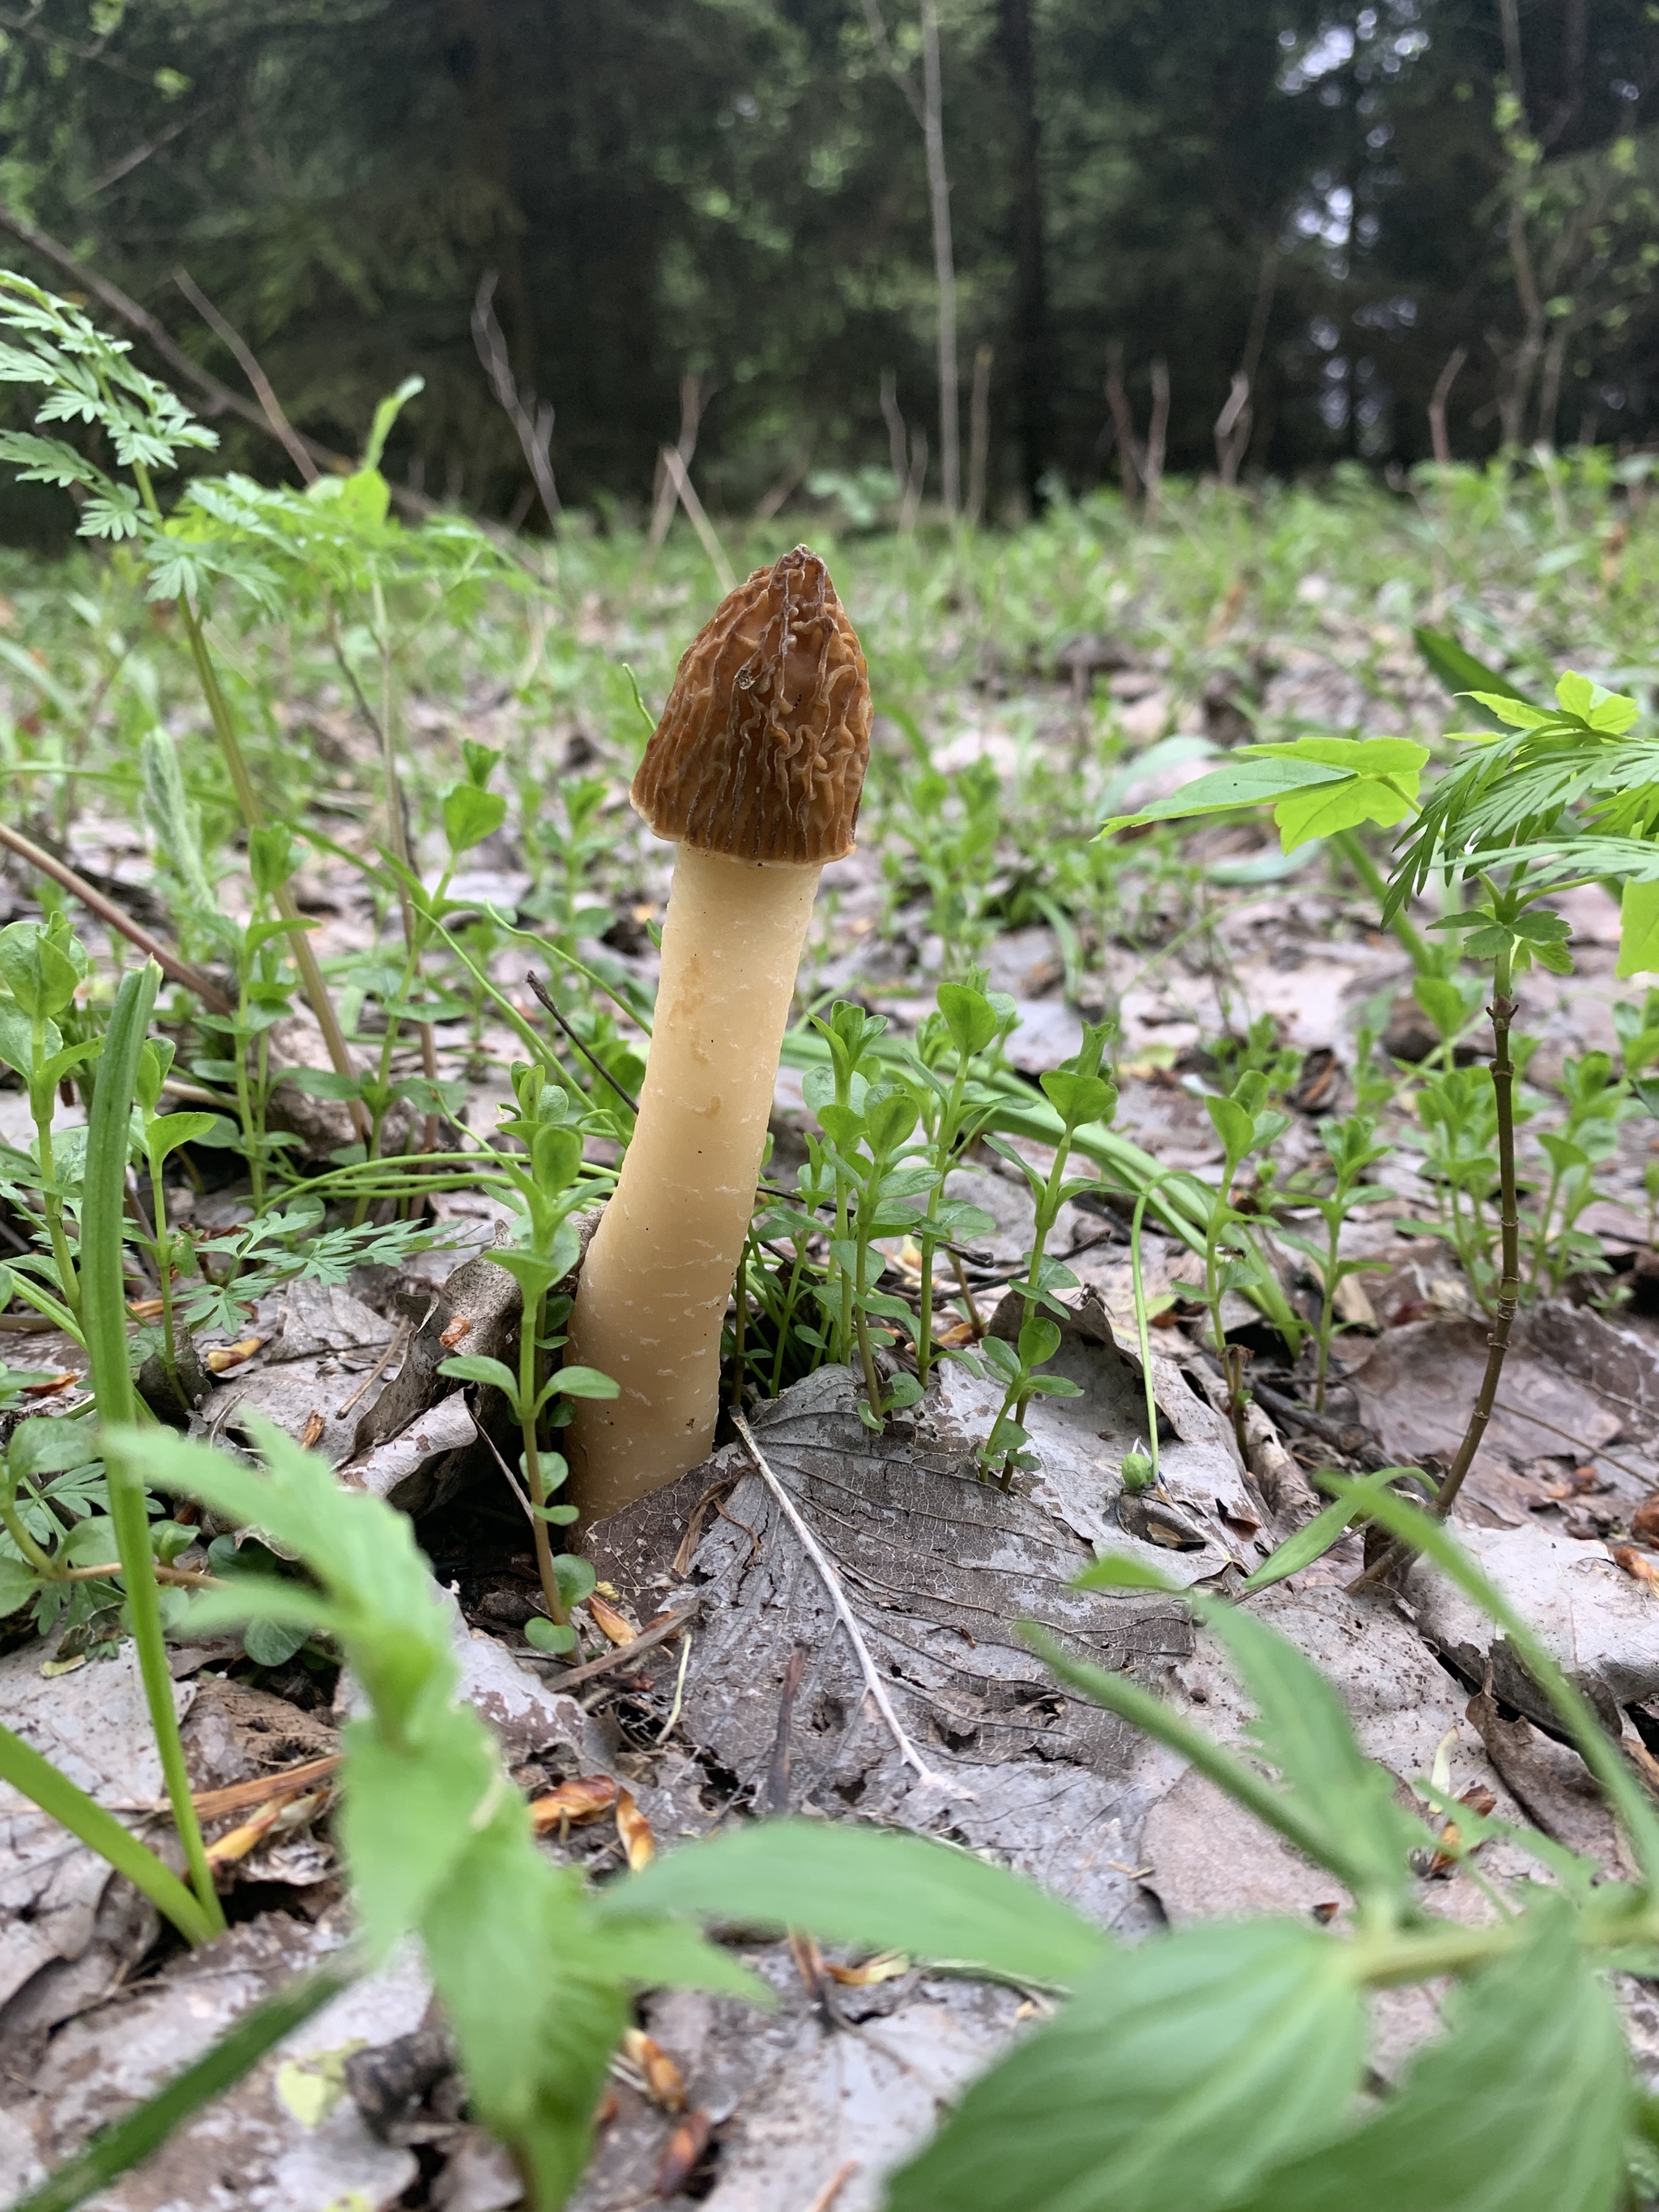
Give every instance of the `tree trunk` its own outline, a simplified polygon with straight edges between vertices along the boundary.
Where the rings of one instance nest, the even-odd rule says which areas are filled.
[[[1040,164],[1040,128],[1036,105],[1030,0],[1000,0],[1000,40],[1013,114],[1012,240],[1015,269],[1014,328],[1015,351],[1014,385],[1024,488],[1034,511],[1041,503],[1042,481],[1049,465],[1052,439],[1052,349],[1046,267],[1044,210]]]
[[[944,153],[942,89],[936,0],[921,0],[923,76],[923,124],[938,292],[938,347],[942,495],[947,514],[955,518],[960,508],[960,445],[955,281],[948,179]]]

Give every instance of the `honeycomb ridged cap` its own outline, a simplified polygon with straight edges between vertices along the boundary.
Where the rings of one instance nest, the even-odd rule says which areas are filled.
[[[866,659],[821,559],[800,545],[729,592],[681,659],[669,698],[631,788],[633,805],[659,837],[745,861],[817,866],[851,852],[868,756],[872,710]]]

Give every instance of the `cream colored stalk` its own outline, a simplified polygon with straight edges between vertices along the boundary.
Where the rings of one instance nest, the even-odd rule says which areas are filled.
[[[731,592],[683,659],[670,699],[633,787],[633,801],[656,833],[679,844],[664,931],[659,989],[637,1126],[612,1197],[584,1261],[570,1328],[570,1358],[617,1379],[616,1400],[580,1400],[567,1439],[573,1500],[591,1522],[674,1480],[708,1454],[717,1421],[720,1329],[753,1208],[783,1034],[822,864],[850,850],[868,749],[870,702],[864,658],[819,559],[800,547]]]

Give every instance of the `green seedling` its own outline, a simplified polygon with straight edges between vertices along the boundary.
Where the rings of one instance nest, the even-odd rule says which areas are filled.
[[[1024,1274],[1010,1286],[1023,1301],[1018,1332],[1012,1347],[994,1338],[985,1339],[981,1355],[1005,1389],[1003,1405],[979,1455],[988,1470],[1000,1461],[1001,1485],[1010,1487],[1015,1469],[1036,1465],[1023,1422],[1033,1396],[1079,1395],[1078,1386],[1063,1378],[1038,1373],[1060,1347],[1061,1331],[1049,1312],[1066,1315],[1059,1291],[1077,1286],[1076,1275],[1047,1253],[1047,1243],[1066,1203],[1094,1187],[1094,1176],[1067,1178],[1066,1170],[1079,1128],[1109,1123],[1117,1104],[1117,1087],[1099,1072],[1109,1024],[1085,1024],[1082,1048],[1062,1068],[1041,1077],[1042,1090],[1061,1125],[1051,1166],[1045,1176],[1008,1144],[997,1141],[996,1148],[1024,1174],[1035,1201],[1033,1243],[1025,1259]]]
[[[1314,1212],[1326,1231],[1322,1243],[1281,1224],[1279,1240],[1303,1254],[1317,1273],[1321,1307],[1316,1328],[1316,1410],[1323,1411],[1333,1339],[1337,1327],[1335,1299],[1340,1283],[1360,1273],[1386,1266],[1382,1261],[1345,1258],[1340,1251],[1343,1228],[1357,1210],[1376,1202],[1383,1193],[1364,1180],[1366,1171],[1388,1157],[1391,1147],[1376,1140],[1376,1124],[1369,1115],[1359,1114],[1322,1125],[1320,1133],[1328,1158],[1333,1182],[1328,1192],[1301,1188],[1294,1182],[1283,1188],[1279,1200],[1280,1209]]]
[[[568,1479],[568,1463],[545,1440],[544,1427],[552,1409],[566,1422],[573,1400],[615,1398],[615,1380],[574,1362],[545,1372],[545,1356],[564,1346],[565,1337],[547,1333],[562,1326],[571,1310],[568,1295],[550,1301],[556,1285],[574,1272],[580,1243],[572,1216],[603,1189],[603,1180],[585,1170],[581,1124],[571,1117],[572,1100],[538,1064],[518,1063],[513,1070],[516,1110],[503,1109],[499,1132],[522,1147],[522,1166],[504,1154],[504,1174],[524,1208],[525,1231],[516,1245],[492,1248],[486,1256],[514,1277],[523,1296],[517,1372],[491,1357],[463,1354],[445,1361],[438,1371],[454,1379],[490,1386],[501,1391],[521,1437],[520,1466],[548,1620],[536,1630],[539,1647],[557,1653],[574,1646],[568,1610],[594,1588],[593,1569],[578,1555],[553,1553],[550,1529],[575,1521],[576,1509],[552,1500]]]

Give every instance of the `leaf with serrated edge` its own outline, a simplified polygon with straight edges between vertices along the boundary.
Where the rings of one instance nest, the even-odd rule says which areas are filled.
[[[1551,1902],[1534,1908],[1533,1939],[1460,1990],[1448,2003],[1453,2032],[1420,2052],[1403,2087],[1376,2119],[1333,2145],[1269,2173],[1241,2212],[1334,2212],[1352,2206],[1374,2212],[1611,2212],[1620,2188],[1624,2121],[1631,2088],[1622,2034],[1609,1995],[1577,1949],[1570,1914]]]
[[[1338,2125],[1359,2081],[1365,2047],[1365,2013],[1345,1946],[1315,1929],[1278,1920],[1206,1925],[1152,1939],[1116,1955],[1079,1989],[1071,2003],[974,2086],[930,2145],[890,2183],[887,2212],[1210,2212],[1235,2202],[1261,2173]]]
[[[1012,1981],[1067,1984],[1097,1964],[1109,1940],[1067,1906],[1009,1872],[938,1843],[877,1829],[781,1820],[664,1855],[641,1874],[603,1893],[599,1907],[606,1917],[665,1912],[703,1915],[757,1926],[802,1927],[825,1939],[902,1950],[932,1960],[972,1963]]]

